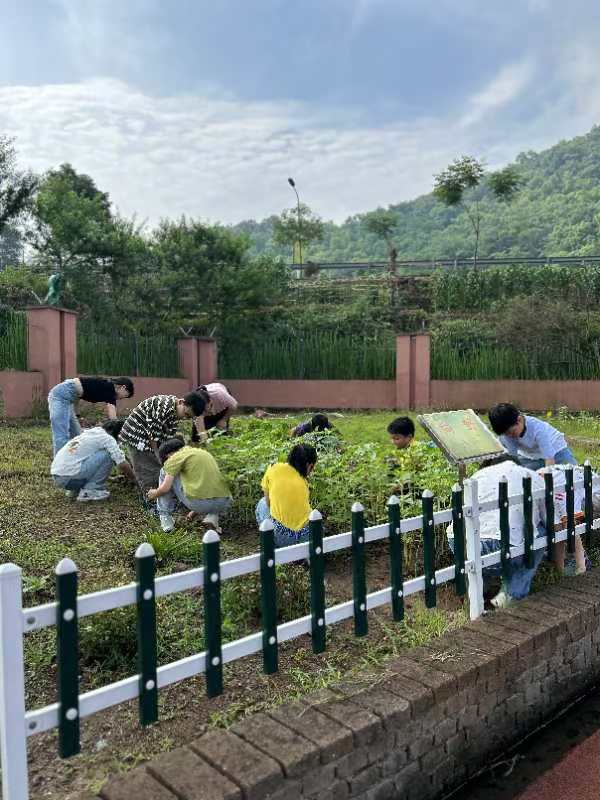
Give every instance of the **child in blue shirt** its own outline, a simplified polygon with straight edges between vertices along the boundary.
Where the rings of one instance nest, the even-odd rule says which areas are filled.
[[[509,454],[515,457],[522,466],[535,470],[555,464],[578,464],[567,443],[563,434],[547,422],[532,416],[522,414],[516,406],[508,403],[501,403],[489,410],[489,420],[492,428]]]

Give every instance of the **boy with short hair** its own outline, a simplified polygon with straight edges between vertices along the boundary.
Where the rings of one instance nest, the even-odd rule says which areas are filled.
[[[108,420],[101,425],[87,429],[67,442],[57,453],[51,465],[51,474],[56,485],[65,490],[68,496],[77,495],[77,500],[81,502],[103,500],[108,498],[110,494],[106,487],[106,482],[114,464],[131,481],[135,483],[134,473],[117,442],[123,424],[123,420]]]
[[[163,466],[160,471],[158,488],[149,490],[147,494],[148,500],[156,500],[162,531],[169,532],[174,528],[173,514],[178,500],[190,511],[187,519],[192,519],[199,514],[205,515],[203,521],[209,523],[219,532],[219,515],[228,511],[231,506],[232,500],[229,488],[213,456],[204,449],[196,447],[186,446],[180,437],[171,437],[159,447],[159,456]]]
[[[197,392],[189,392],[182,398],[172,395],[154,395],[144,400],[131,411],[124,424],[120,436],[120,441],[127,446],[129,456],[138,482],[143,493],[157,485],[161,466],[159,455],[159,445],[175,435],[180,419],[196,417],[202,415],[206,406],[205,399]]]
[[[533,470],[538,470],[545,466],[556,464],[578,464],[568,445],[563,434],[547,422],[532,416],[523,414],[517,407],[509,403],[502,403],[493,407],[489,412],[489,420],[492,428],[509,454],[517,458],[521,465]]]
[[[409,447],[413,442],[415,434],[415,427],[413,421],[407,416],[395,418],[387,427],[387,431],[391,438],[393,444],[399,449],[404,449]]]

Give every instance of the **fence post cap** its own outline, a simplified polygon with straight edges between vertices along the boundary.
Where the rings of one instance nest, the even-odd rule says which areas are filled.
[[[400,500],[397,495],[393,494],[388,498],[387,504],[388,506],[393,505],[398,505],[400,504]]]
[[[550,466],[545,466],[542,471],[546,475],[551,475],[553,474],[552,467]]]
[[[203,544],[210,544],[215,543],[220,541],[220,538],[217,532],[213,530],[207,530],[202,539]]]
[[[572,471],[573,469],[573,465],[568,463],[566,464],[565,465],[565,471],[569,470]]]
[[[11,575],[20,575],[22,571],[20,567],[14,563],[8,562],[0,565],[0,577],[3,577]]]
[[[586,459],[584,462],[584,466],[589,467],[587,466],[591,466],[591,463],[589,459]]]
[[[77,572],[78,570],[76,564],[69,558],[63,558],[57,565],[54,573],[58,576]]]
[[[323,519],[322,515],[318,509],[312,509],[309,515],[309,521],[319,521]]]
[[[422,498],[427,499],[429,499],[433,497],[433,493],[431,490],[427,489],[425,489],[422,493]]]
[[[508,480],[506,475],[504,474],[499,478],[499,482],[502,483],[508,483]]]
[[[354,513],[359,513],[364,511],[364,506],[359,502],[354,502],[351,508],[351,512]]]
[[[452,488],[452,492],[455,493],[460,492],[462,489],[461,485],[458,482],[454,484]]]
[[[135,557],[139,559],[147,557],[151,557],[155,555],[155,550],[149,542],[142,542],[138,547],[135,553]]]
[[[273,530],[274,526],[273,522],[271,518],[267,518],[260,523],[259,530],[261,532],[268,532]]]

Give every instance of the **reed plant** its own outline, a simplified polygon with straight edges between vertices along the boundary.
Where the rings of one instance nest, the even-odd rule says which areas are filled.
[[[150,335],[141,335],[134,333],[117,333],[98,330],[84,324],[78,327],[77,344],[77,357],[78,371],[83,374],[111,374],[156,377],[178,377],[180,373],[176,339],[171,336],[158,334]]]
[[[8,309],[0,310],[0,370],[12,369],[23,371],[27,371],[27,319],[25,313]]]

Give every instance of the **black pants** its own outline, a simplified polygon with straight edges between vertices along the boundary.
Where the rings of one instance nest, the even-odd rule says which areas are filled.
[[[227,412],[227,408],[217,414],[204,416],[204,421],[205,429],[208,430],[216,426],[219,421],[224,418]],[[229,426],[227,423],[227,429]]]

